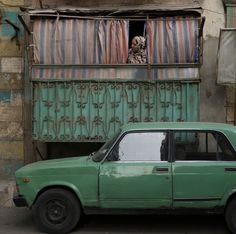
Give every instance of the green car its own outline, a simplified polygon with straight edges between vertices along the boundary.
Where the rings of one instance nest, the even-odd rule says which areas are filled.
[[[14,198],[15,206],[27,206],[32,208],[36,223],[41,230],[48,233],[68,233],[75,228],[82,214],[176,214],[212,214],[224,214],[227,224],[232,233],[236,233],[236,127],[224,124],[206,123],[163,123],[136,123],[123,126],[117,134],[102,146],[100,150],[87,156],[37,162],[23,167],[15,173],[19,195]]]

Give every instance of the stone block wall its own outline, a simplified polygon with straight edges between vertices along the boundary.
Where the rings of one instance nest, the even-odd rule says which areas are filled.
[[[24,158],[23,151],[24,153],[23,136],[23,111],[22,113],[23,105],[23,60],[22,56],[23,46],[23,30],[21,24],[18,19],[19,7],[25,4],[24,0],[1,0],[0,3],[0,178],[7,176],[12,175],[17,168],[23,165]]]

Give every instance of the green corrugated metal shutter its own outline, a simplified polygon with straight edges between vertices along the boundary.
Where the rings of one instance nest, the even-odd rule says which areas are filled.
[[[71,141],[88,142],[103,142],[113,135],[119,128],[123,124],[131,122],[177,121],[199,121],[199,83],[187,81],[155,81],[151,82],[137,81],[105,81],[101,82],[95,81],[58,81],[54,82],[38,81],[33,81],[33,138],[36,140],[50,142],[50,141],[63,142]]]

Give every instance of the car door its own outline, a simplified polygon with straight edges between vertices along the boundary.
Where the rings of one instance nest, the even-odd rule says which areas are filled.
[[[101,207],[106,208],[167,208],[171,207],[172,201],[172,187],[171,164],[168,160],[169,152],[169,134],[165,131],[158,132],[150,131],[142,131],[140,132],[129,132],[122,136],[100,167],[99,182],[99,198]]]
[[[173,143],[174,160],[172,168],[173,172],[173,207],[176,208],[182,207],[189,208],[213,208],[218,206],[224,195],[231,186],[232,178],[235,180],[236,163],[232,161],[235,160],[235,152],[224,135],[215,131],[176,131],[173,133],[174,145]]]

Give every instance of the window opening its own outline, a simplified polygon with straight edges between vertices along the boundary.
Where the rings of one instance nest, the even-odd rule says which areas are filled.
[[[129,23],[129,48],[131,48],[132,40],[135,36],[142,36],[146,37],[145,32],[145,21],[134,21],[130,20]]]

